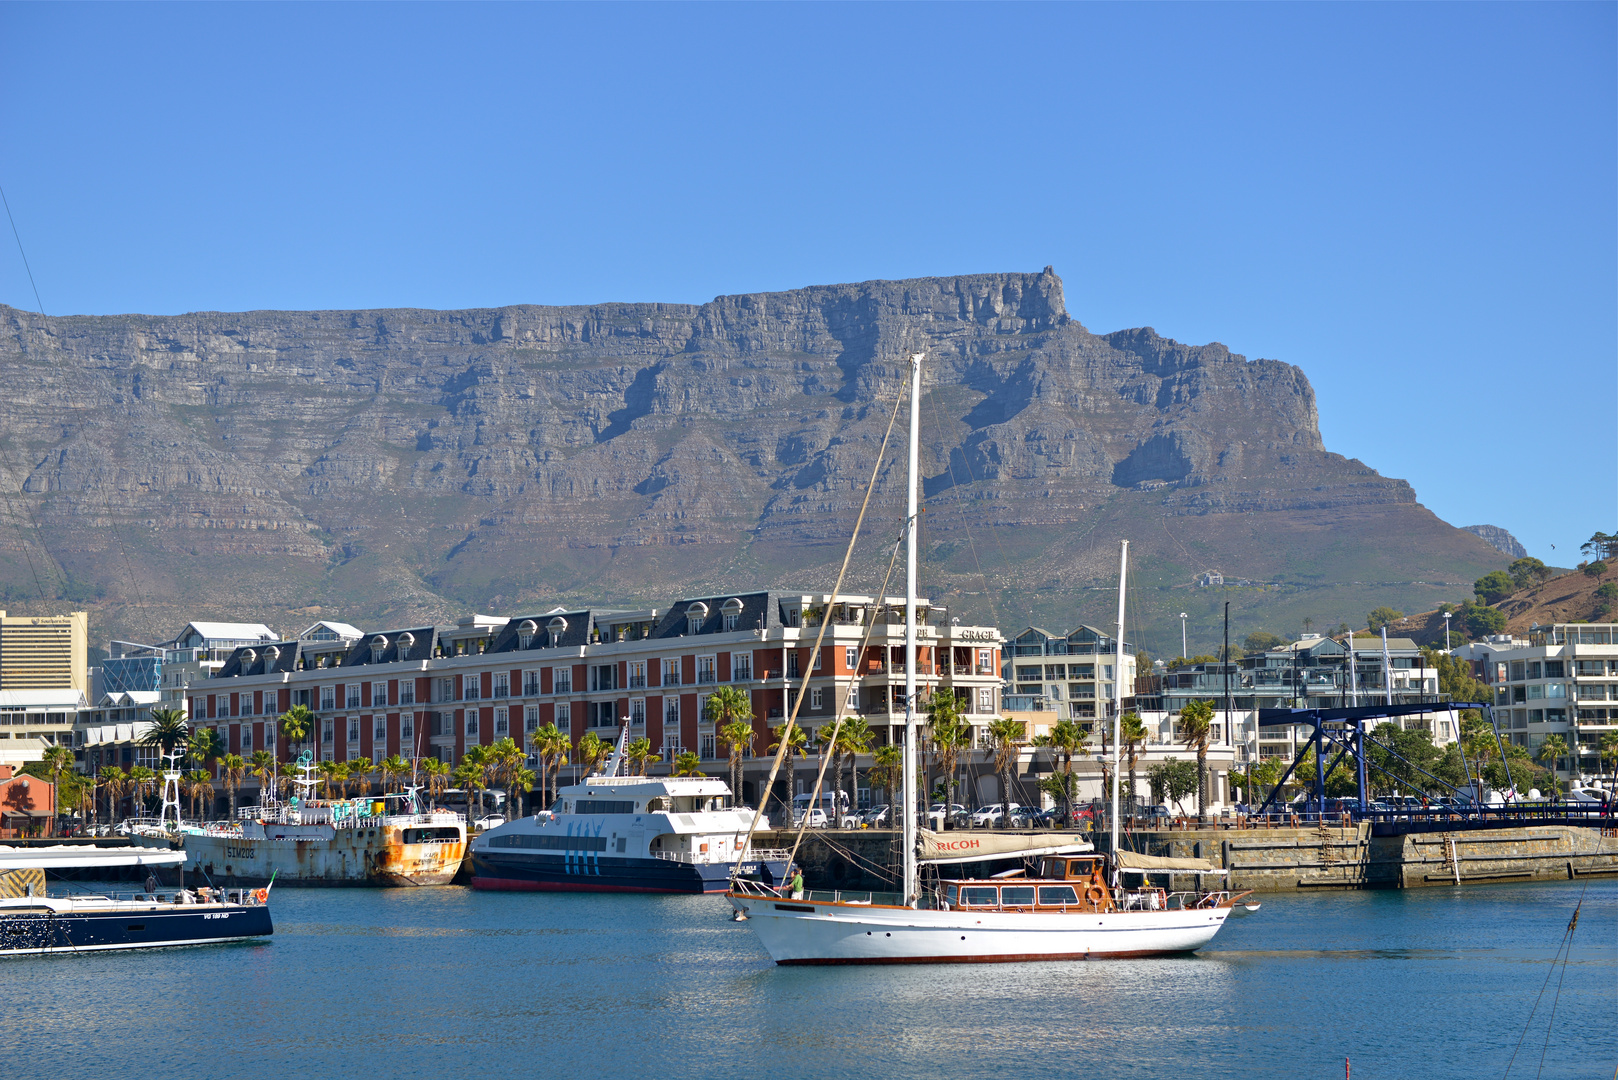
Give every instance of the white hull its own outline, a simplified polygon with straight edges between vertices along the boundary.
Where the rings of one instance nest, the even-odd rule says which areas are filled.
[[[732,904],[745,913],[766,950],[777,964],[965,963],[1118,958],[1189,953],[1207,944],[1222,926],[1231,909],[1220,907],[1097,913],[1016,912],[916,909],[814,902],[731,894]]]

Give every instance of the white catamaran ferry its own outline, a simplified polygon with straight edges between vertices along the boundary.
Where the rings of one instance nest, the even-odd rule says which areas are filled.
[[[628,726],[604,773],[562,788],[553,810],[507,823],[479,835],[472,843],[473,888],[497,890],[692,893],[725,892],[734,876],[753,878],[773,887],[785,879],[787,852],[748,849],[746,839],[755,819],[753,811],[731,805],[731,791],[723,781],[707,778],[617,776]]]
[[[753,881],[737,880],[726,895],[740,918],[748,920],[771,957],[779,964],[846,964],[984,962],[1151,956],[1190,952],[1210,942],[1233,910],[1257,908],[1242,902],[1246,895],[1215,892],[1172,893],[1146,885],[1146,873],[1157,871],[1204,874],[1224,873],[1203,860],[1148,858],[1119,851],[1118,732],[1124,680],[1114,682],[1111,856],[1073,853],[1080,845],[1044,852],[1034,877],[1020,870],[986,879],[933,880],[924,889],[917,872],[921,862],[941,866],[980,854],[946,849],[960,847],[960,840],[918,835],[917,746],[917,557],[919,409],[922,355],[911,356],[909,467],[906,542],[905,682],[906,730],[902,760],[903,892],[889,895],[834,892],[786,893]],[[1123,671],[1125,543],[1119,585],[1118,670]],[[1141,876],[1138,887],[1123,888],[1124,873],[1131,869]],[[919,858],[922,840],[930,844],[933,858]]]

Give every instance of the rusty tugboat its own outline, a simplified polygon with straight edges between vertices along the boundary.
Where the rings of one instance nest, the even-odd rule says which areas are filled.
[[[297,761],[293,797],[284,801],[267,792],[259,805],[239,808],[237,820],[179,824],[172,828],[139,830],[130,841],[147,846],[178,846],[186,853],[186,870],[205,874],[209,880],[248,884],[276,883],[287,887],[360,886],[386,887],[446,885],[456,876],[467,850],[468,828],[463,814],[422,806],[417,787],[379,796],[332,800],[315,798],[315,764],[307,750]]]

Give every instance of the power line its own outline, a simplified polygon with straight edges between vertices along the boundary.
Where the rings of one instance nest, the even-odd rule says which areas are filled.
[[[36,296],[36,304],[40,314],[44,315],[42,303],[23,246],[20,235],[9,207],[9,202],[4,196],[3,186],[0,186],[0,203],[4,204],[7,214],[10,223],[32,288]]]

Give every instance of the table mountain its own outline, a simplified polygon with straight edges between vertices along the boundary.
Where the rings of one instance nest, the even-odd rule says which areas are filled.
[[[1134,540],[1136,637],[1173,654],[1166,618],[1187,609],[1204,631],[1222,599],[1234,599],[1245,629],[1353,621],[1380,602],[1419,610],[1504,561],[1483,539],[1445,524],[1417,503],[1411,486],[1323,448],[1313,390],[1296,366],[1168,340],[1146,327],[1095,335],[1067,314],[1061,279],[1046,271],[870,282],[717,298],[708,304],[625,303],[455,311],[385,310],[47,317],[0,307],[0,478],[7,526],[0,534],[0,582],[13,609],[89,602],[99,633],[155,639],[190,617],[261,619],[292,632],[315,613],[373,626],[577,600],[664,605],[682,593],[771,586],[830,587],[911,351],[926,352],[922,413],[927,593],[1007,628],[1106,621],[1120,536]],[[886,461],[850,589],[875,591],[896,533],[904,470]],[[1220,590],[1191,585],[1208,570],[1256,584]],[[902,455],[902,420],[888,456]]]

